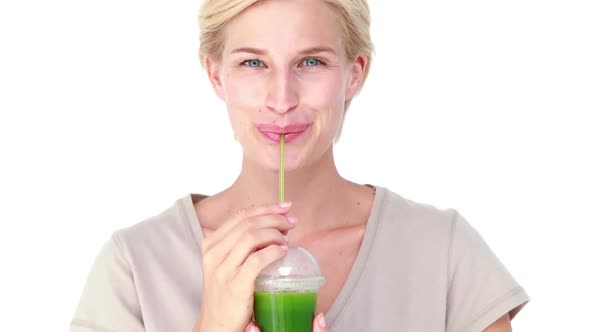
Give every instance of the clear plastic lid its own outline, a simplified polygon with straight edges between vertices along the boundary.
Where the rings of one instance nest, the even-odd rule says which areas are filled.
[[[256,291],[281,292],[316,292],[324,283],[324,278],[321,274],[319,266],[314,258],[308,251],[301,247],[289,247],[287,255],[269,266],[260,273],[255,282]]]

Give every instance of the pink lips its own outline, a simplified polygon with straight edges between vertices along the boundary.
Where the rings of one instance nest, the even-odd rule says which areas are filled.
[[[276,143],[280,143],[280,136],[285,134],[285,143],[291,142],[300,136],[306,131],[310,124],[305,124],[291,124],[284,127],[279,126],[272,124],[262,124],[257,127],[260,132],[268,139]]]

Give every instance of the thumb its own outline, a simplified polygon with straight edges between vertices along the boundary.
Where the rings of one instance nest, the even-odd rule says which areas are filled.
[[[325,317],[323,313],[321,313],[315,317],[313,324],[313,332],[329,332],[329,330],[326,323]]]
[[[244,329],[244,332],[260,332],[260,330],[253,321],[250,321],[246,326]]]

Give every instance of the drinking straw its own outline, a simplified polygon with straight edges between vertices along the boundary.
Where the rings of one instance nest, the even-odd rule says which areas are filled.
[[[285,174],[284,165],[284,151],[285,139],[285,135],[281,134],[280,139],[280,148],[279,183],[279,203],[284,203],[284,172]],[[280,261],[279,271],[284,271],[285,268],[287,268],[286,263],[285,256]],[[289,268],[286,274],[289,274],[290,270]]]
[[[285,135],[281,134],[280,139],[280,155],[279,176],[279,203],[283,203],[284,201],[284,177],[285,173],[284,166],[284,153]]]

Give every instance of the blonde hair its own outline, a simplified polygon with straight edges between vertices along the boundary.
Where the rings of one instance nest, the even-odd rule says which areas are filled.
[[[344,46],[348,60],[353,61],[362,54],[368,57],[365,74],[361,82],[360,89],[364,85],[369,71],[374,50],[370,35],[370,13],[367,0],[323,0],[331,7],[342,29]],[[201,6],[199,16],[200,40],[200,59],[202,66],[204,57],[220,60],[223,48],[224,36],[224,28],[231,19],[259,0],[204,0]],[[344,111],[344,117],[351,103],[352,98],[345,102]],[[342,124],[335,140],[340,138],[342,130]]]

